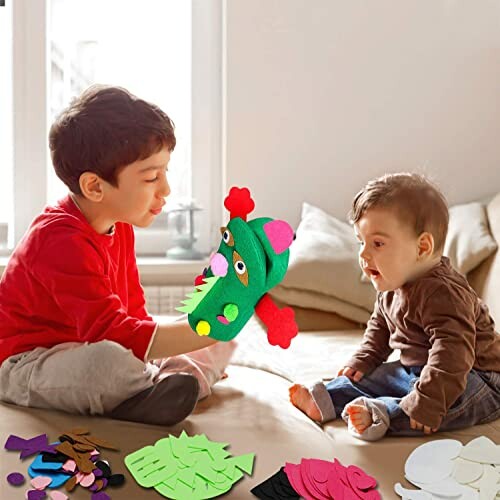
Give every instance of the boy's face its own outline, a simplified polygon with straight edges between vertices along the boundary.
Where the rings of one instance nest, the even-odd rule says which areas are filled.
[[[417,274],[420,268],[418,243],[419,239],[410,228],[404,225],[389,208],[374,208],[366,211],[359,221],[354,226],[356,235],[360,243],[359,258],[359,263],[365,275],[369,278],[377,291],[391,291],[400,287]]]
[[[167,178],[167,169],[170,158],[170,152],[165,148],[149,157],[126,166],[118,175],[118,188],[107,184],[106,195],[106,208],[111,219],[132,224],[138,227],[148,227],[153,221],[155,216],[159,214],[165,203],[165,198],[171,193]]]

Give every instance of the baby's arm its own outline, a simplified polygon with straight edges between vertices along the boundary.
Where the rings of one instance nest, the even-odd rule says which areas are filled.
[[[431,346],[426,364],[422,370],[420,377],[411,393],[404,397],[400,405],[408,416],[415,422],[433,429],[439,428],[442,420],[451,406],[465,390],[467,377],[474,364],[475,358],[475,327],[474,304],[470,295],[461,293],[456,290],[443,285],[429,296],[422,311],[422,319],[425,330],[428,334]]]
[[[380,307],[381,294],[378,294],[374,310],[367,324],[367,327],[364,333],[362,344],[348,362],[340,369],[338,374],[346,375],[354,381],[358,381],[366,374],[372,371],[378,366],[387,360],[392,351],[389,345],[390,332],[383,314]]]

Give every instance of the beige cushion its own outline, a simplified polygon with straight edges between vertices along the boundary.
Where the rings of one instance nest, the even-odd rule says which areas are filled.
[[[444,250],[444,255],[448,256],[453,266],[459,271],[464,274],[468,273],[477,266],[496,250],[497,245],[489,230],[487,214],[484,205],[478,202],[454,206],[450,208],[450,218],[449,227]]]
[[[491,255],[468,276],[468,280],[489,307],[490,313],[497,324],[497,332],[500,321],[500,253],[498,250]],[[500,192],[487,206],[487,212],[491,233],[497,242],[500,241]]]
[[[375,300],[375,291],[371,283],[365,283],[360,280],[361,272],[358,261],[358,246],[352,226],[329,215],[322,210],[304,202],[301,220],[296,233],[296,239],[290,248],[290,261],[287,273],[282,283],[271,292],[273,296],[286,303],[302,307],[334,312],[356,322],[367,322]]]

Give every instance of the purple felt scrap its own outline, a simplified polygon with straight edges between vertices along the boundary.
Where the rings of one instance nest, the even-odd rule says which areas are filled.
[[[101,491],[92,494],[91,500],[110,500],[110,498],[105,492]]]
[[[18,486],[22,485],[25,481],[23,474],[16,472],[12,472],[14,473],[10,473],[7,477],[7,480],[10,484],[14,486]]]
[[[30,439],[26,439],[13,435],[9,436],[4,446],[8,451],[17,451],[21,450],[20,458],[23,459],[36,453],[43,452],[56,453],[55,446],[48,443],[48,439],[46,434],[43,434]]]
[[[46,498],[46,494],[45,491],[41,490],[29,490],[27,493],[27,499],[30,500],[41,500]]]

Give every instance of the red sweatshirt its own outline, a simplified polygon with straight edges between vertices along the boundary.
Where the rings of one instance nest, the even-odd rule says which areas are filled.
[[[144,359],[157,324],[146,312],[144,294],[140,284],[134,249],[134,234],[131,224],[116,223],[113,234],[99,235],[90,225],[68,195],[55,206],[49,206],[35,219],[12,255],[0,282],[0,364],[11,355],[31,350],[39,346],[48,347],[67,342],[97,342],[103,340],[114,341],[131,350],[138,359]]]

